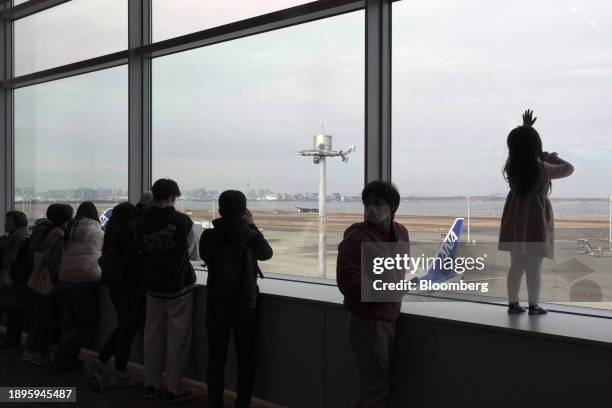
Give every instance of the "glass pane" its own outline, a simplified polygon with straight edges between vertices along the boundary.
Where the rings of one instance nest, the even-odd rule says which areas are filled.
[[[127,18],[127,0],[74,0],[15,21],[14,25],[15,69],[16,76],[75,62],[126,49],[128,45]]]
[[[55,202],[66,202],[76,206],[83,200],[93,200],[101,211],[127,199],[128,149],[128,108],[127,65],[15,90],[15,208],[26,212],[31,219],[43,217],[48,204]]]
[[[228,0],[221,2],[217,2],[202,0],[152,0],[153,40],[158,41],[206,29],[288,8],[308,2],[307,0]]]
[[[534,126],[542,138],[544,150],[555,152],[575,165],[575,172],[570,178],[553,181],[551,200],[555,215],[556,261],[545,261],[544,268],[567,261],[565,268],[574,274],[584,264],[596,272],[587,277],[600,283],[604,276],[596,258],[577,251],[577,239],[588,239],[593,247],[610,247],[609,202],[612,174],[612,124],[609,114],[612,102],[612,3],[602,0],[577,3],[563,0],[496,2],[481,0],[465,2],[435,0],[426,2],[395,2],[393,9],[393,176],[404,198],[400,210],[415,240],[439,239],[457,217],[466,217],[462,239],[485,243],[497,243],[502,212],[509,187],[501,174],[507,155],[506,139],[509,131],[522,123],[521,115],[525,109],[533,109],[538,119]],[[488,295],[505,299],[507,266],[483,275],[465,275],[466,279],[486,279],[491,283]],[[577,281],[543,274],[543,290],[571,291]],[[504,252],[505,266],[510,261]]]
[[[160,58],[153,60],[153,178],[170,177],[179,183],[186,199],[177,203],[177,207],[205,226],[218,215],[216,211],[218,193],[226,189],[238,189],[248,194],[248,205],[275,251],[274,258],[262,265],[265,272],[318,276],[318,213],[299,213],[297,208],[316,209],[319,186],[319,166],[313,164],[313,158],[295,155],[299,151],[312,148],[314,135],[322,130],[333,136],[333,149],[345,149],[352,143],[358,147],[346,164],[336,157],[327,159],[327,278],[334,278],[337,246],[346,227],[363,218],[359,196],[363,183],[364,75],[364,13],[358,12]]]

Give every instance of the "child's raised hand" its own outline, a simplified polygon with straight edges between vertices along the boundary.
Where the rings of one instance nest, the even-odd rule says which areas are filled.
[[[537,117],[533,118],[533,111],[528,109],[528,110],[525,111],[522,117],[523,119],[523,125],[531,127],[535,122],[537,119]]]

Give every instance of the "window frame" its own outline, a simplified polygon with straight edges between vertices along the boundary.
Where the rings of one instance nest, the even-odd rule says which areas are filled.
[[[15,77],[13,73],[13,22],[72,0],[29,0],[12,7],[12,0],[0,0],[0,56],[4,62],[0,67],[0,174],[0,214],[15,208],[14,195],[14,156],[13,91],[18,88],[128,64],[128,121],[128,189],[130,202],[137,202],[142,191],[149,190],[152,182],[151,97],[151,62],[152,58],[263,33],[359,10],[364,10],[365,81],[364,86],[365,114],[364,133],[364,185],[371,180],[391,180],[391,57],[391,37],[392,3],[399,0],[319,0],[152,43],[152,0],[129,0],[128,5],[128,49]],[[334,281],[287,276],[269,276],[276,279],[336,286]],[[589,309],[564,306],[550,309],[565,313],[589,315]],[[459,299],[463,301],[490,304],[476,299]],[[0,233],[4,233],[4,222],[0,226]],[[612,311],[609,316],[598,316],[612,319]]]

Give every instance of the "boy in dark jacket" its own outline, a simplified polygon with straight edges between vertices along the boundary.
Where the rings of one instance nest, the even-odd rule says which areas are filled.
[[[240,191],[228,190],[219,195],[219,211],[221,218],[213,220],[213,229],[205,230],[200,241],[200,254],[208,267],[207,290],[207,312],[206,321],[209,340],[208,385],[209,407],[214,408],[223,408],[225,366],[230,335],[233,333],[238,363],[237,395],[236,408],[249,407],[255,378],[255,340],[257,325],[258,297],[259,291],[256,281],[258,276],[262,276],[256,261],[266,261],[274,255],[272,249],[262,234],[255,225],[251,214],[246,207],[246,198]]]
[[[400,312],[401,302],[361,302],[361,243],[366,242],[409,242],[408,232],[404,226],[394,221],[394,216],[400,202],[400,195],[393,184],[381,181],[373,181],[366,186],[362,193],[362,201],[364,205],[364,221],[352,225],[345,231],[343,239],[338,247],[337,268],[337,284],[344,297],[344,304],[350,313],[348,328],[348,334],[352,350],[358,365],[360,374],[360,386],[359,407],[385,407],[390,393],[389,365],[395,334],[395,324]]]
[[[182,380],[184,368],[190,352],[192,328],[193,290],[196,285],[196,276],[190,260],[199,261],[196,234],[193,223],[188,216],[175,210],[174,205],[175,201],[181,194],[176,182],[169,179],[161,179],[156,181],[152,187],[154,206],[145,212],[138,226],[138,239],[142,254],[142,276],[147,295],[144,349],[145,398],[153,398],[157,396],[161,385],[163,355],[166,350],[166,369],[168,393],[166,397],[167,402],[178,402],[189,397],[189,392],[183,389]]]

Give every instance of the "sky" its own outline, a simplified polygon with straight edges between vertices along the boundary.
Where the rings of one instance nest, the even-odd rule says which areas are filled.
[[[507,152],[504,142],[509,131],[520,123],[523,109],[534,109],[545,150],[554,151],[575,165],[575,175],[552,184],[554,197],[607,196],[612,189],[612,125],[609,114],[612,101],[612,5],[609,1],[515,0],[496,2],[485,0],[431,0],[424,2],[401,0],[393,5],[393,178],[402,195],[457,195],[504,194],[507,190],[501,171]],[[312,136],[322,129],[333,136],[334,149],[357,145],[347,164],[335,159],[328,164],[328,193],[358,194],[363,184],[364,73],[364,15],[361,11],[155,59],[153,63],[153,176],[176,178],[184,189],[207,188],[269,188],[277,192],[318,191],[318,168],[309,160],[294,153],[312,146]],[[81,186],[127,188],[127,67],[119,67],[16,90],[15,97],[16,185],[41,191]],[[17,22],[15,26],[15,68],[18,75],[123,49],[127,46],[127,0],[75,0]],[[191,0],[153,0],[153,38],[160,40],[305,2],[275,0],[210,2]]]

